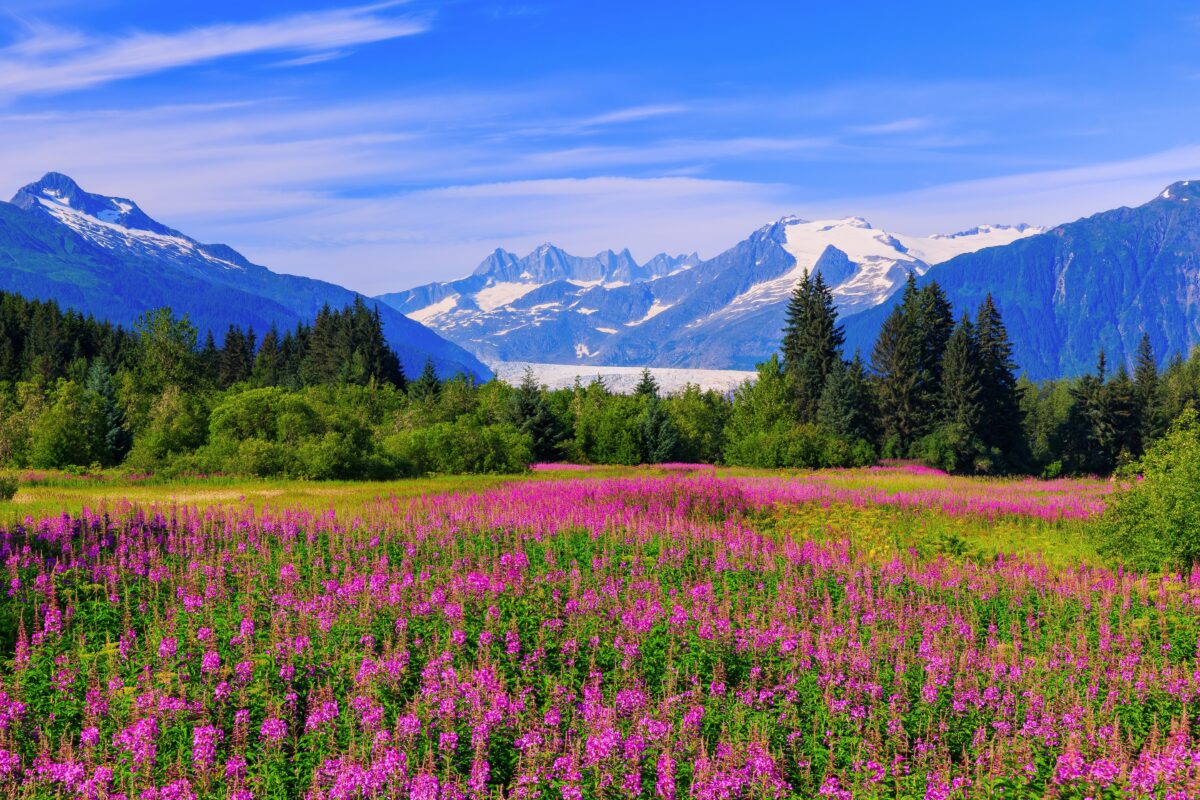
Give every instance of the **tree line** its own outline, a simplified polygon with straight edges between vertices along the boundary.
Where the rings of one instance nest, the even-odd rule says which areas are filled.
[[[1200,355],[1174,358],[1160,374],[1147,338],[1132,369],[1109,367],[1102,354],[1093,375],[1035,384],[1017,376],[1003,319],[989,296],[979,308],[954,310],[937,284],[909,281],[868,355],[847,355],[831,292],[819,273],[802,278],[790,298],[780,352],[759,365],[756,377],[727,395],[693,386],[665,395],[647,370],[634,394],[614,394],[600,379],[550,391],[530,374],[517,386],[438,374],[429,362],[418,376],[407,376],[383,336],[378,312],[361,301],[342,309],[323,308],[312,323],[261,335],[230,325],[219,342],[165,308],[146,314],[130,331],[56,306],[0,292],[0,466],[15,468],[117,467],[166,473],[225,473],[312,478],[383,478],[434,472],[520,471],[535,460],[625,464],[683,461],[780,468],[866,465],[883,458],[915,458],[957,473],[1105,473],[1138,457],[1196,397],[1200,381]]]

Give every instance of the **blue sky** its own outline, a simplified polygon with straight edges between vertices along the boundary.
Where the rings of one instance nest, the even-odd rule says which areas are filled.
[[[151,215],[204,241],[225,241],[272,269],[327,278],[373,294],[465,274],[496,246],[524,253],[545,240],[582,254],[627,246],[642,260],[661,250],[713,255],[766,222],[792,212],[807,217],[862,215],[881,228],[916,234],[957,230],[985,222],[1057,223],[1115,206],[1142,203],[1173,179],[1200,178],[1200,9],[1186,2],[832,3],[423,0],[366,4],[227,2],[193,3],[9,0],[0,19],[0,190],[11,191],[51,169],[69,173],[89,190],[132,197]]]

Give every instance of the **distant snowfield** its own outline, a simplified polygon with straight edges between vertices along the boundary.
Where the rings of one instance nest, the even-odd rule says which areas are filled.
[[[554,364],[510,361],[489,363],[498,379],[513,385],[519,384],[524,376],[526,368],[532,368],[538,382],[552,389],[570,387],[577,377],[585,384],[598,377],[602,379],[611,392],[632,393],[640,379],[643,368],[624,366],[597,366],[570,364]],[[671,393],[682,389],[688,384],[696,384],[705,390],[712,389],[723,393],[730,392],[756,375],[751,371],[668,368],[650,367],[651,371],[663,393]]]

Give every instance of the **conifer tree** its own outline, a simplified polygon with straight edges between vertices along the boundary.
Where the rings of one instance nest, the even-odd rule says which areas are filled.
[[[281,350],[281,341],[277,327],[273,324],[263,337],[254,360],[254,364],[251,376],[254,384],[259,387],[277,386],[281,384],[283,369],[283,354]]]
[[[1125,366],[1121,364],[1113,378],[1104,386],[1101,424],[1102,444],[1110,456],[1114,466],[1130,461],[1136,456],[1139,444],[1139,421],[1137,415],[1137,405],[1136,390]]]
[[[678,444],[678,431],[668,415],[663,403],[657,396],[643,397],[644,408],[639,421],[639,433],[642,461],[647,464],[658,464],[672,461]]]
[[[788,305],[782,344],[783,368],[788,378],[795,409],[796,420],[802,423],[813,422],[816,417],[819,400],[829,374],[841,363],[844,334],[842,327],[837,323],[837,313],[830,290],[819,272],[814,276],[806,272],[793,291]]]
[[[999,311],[989,292],[978,311],[975,324],[975,334],[979,358],[983,426],[981,430],[983,441],[990,447],[996,448],[1004,457],[1009,468],[1022,466],[1026,461],[1023,415],[1012,353],[1012,346]]]
[[[980,370],[980,359],[974,327],[968,317],[964,315],[948,341],[943,362],[940,398],[940,409],[943,421],[975,436],[979,434],[984,408]]]
[[[1064,448],[1063,459],[1069,472],[1100,474],[1111,470],[1114,463],[1113,455],[1108,448],[1108,436],[1105,429],[1107,415],[1105,391],[1106,357],[1101,349],[1095,372],[1080,377],[1070,389],[1071,403],[1063,433]]]
[[[860,354],[856,353],[852,361],[839,363],[828,377],[819,401],[816,420],[819,427],[825,432],[849,441],[862,440],[873,442],[877,432],[876,418],[877,410],[873,390]]]
[[[659,390],[659,386],[649,368],[643,368],[639,381],[635,388],[635,395],[641,397],[658,397]]]
[[[915,439],[924,410],[920,407],[919,376],[919,351],[902,304],[894,307],[882,326],[871,355],[871,367],[874,374],[884,455],[890,457],[904,457]]]
[[[199,361],[199,369],[208,381],[216,381],[220,370],[221,354],[216,345],[213,333],[210,329],[206,335],[205,343],[198,357]]]
[[[1148,333],[1143,333],[1137,352],[1133,377],[1135,394],[1138,434],[1137,453],[1143,452],[1148,445],[1162,435],[1165,428],[1162,395],[1162,389],[1157,367],[1157,362]]]
[[[122,461],[132,445],[132,437],[125,427],[125,419],[123,411],[117,401],[116,392],[107,362],[102,358],[97,358],[92,363],[88,371],[84,387],[86,392],[91,395],[98,408],[98,417],[101,427],[95,449],[103,466],[114,466]]]
[[[222,388],[226,388],[249,378],[253,368],[254,358],[254,335],[252,329],[247,335],[238,326],[230,325],[218,355],[217,372],[217,385]]]
[[[937,421],[937,410],[941,387],[943,357],[952,332],[955,327],[952,308],[944,292],[935,280],[917,290],[912,272],[906,287],[905,311],[913,330],[912,334],[918,346],[918,402],[925,412],[921,420],[918,433],[924,433],[933,428]]]
[[[421,372],[417,379],[409,384],[408,388],[410,396],[414,400],[421,403],[433,403],[438,397],[441,390],[441,383],[438,378],[432,359],[427,359]]]
[[[563,443],[567,432],[562,422],[553,411],[536,379],[532,369],[527,367],[522,380],[513,396],[513,420],[522,432],[530,436],[533,446],[533,456],[540,461],[548,461],[556,459],[561,456]]]

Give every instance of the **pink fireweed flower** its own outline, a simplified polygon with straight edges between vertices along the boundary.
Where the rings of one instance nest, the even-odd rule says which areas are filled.
[[[159,660],[168,660],[175,657],[177,653],[177,639],[174,637],[165,637],[159,642],[158,653]]]
[[[260,724],[259,734],[263,741],[272,746],[276,746],[284,739],[287,734],[287,724],[281,719],[273,717],[268,717]]]
[[[132,771],[139,773],[153,766],[156,754],[156,742],[159,731],[157,720],[150,718],[144,718],[136,721],[113,737],[113,745],[119,748],[130,758]]]
[[[320,730],[338,718],[339,714],[338,704],[336,700],[328,700],[322,702],[320,706],[310,711],[306,719],[305,728],[306,733],[311,733]]]
[[[210,769],[214,762],[218,743],[223,737],[223,732],[210,725],[196,727],[193,731],[193,763],[202,770]]]

